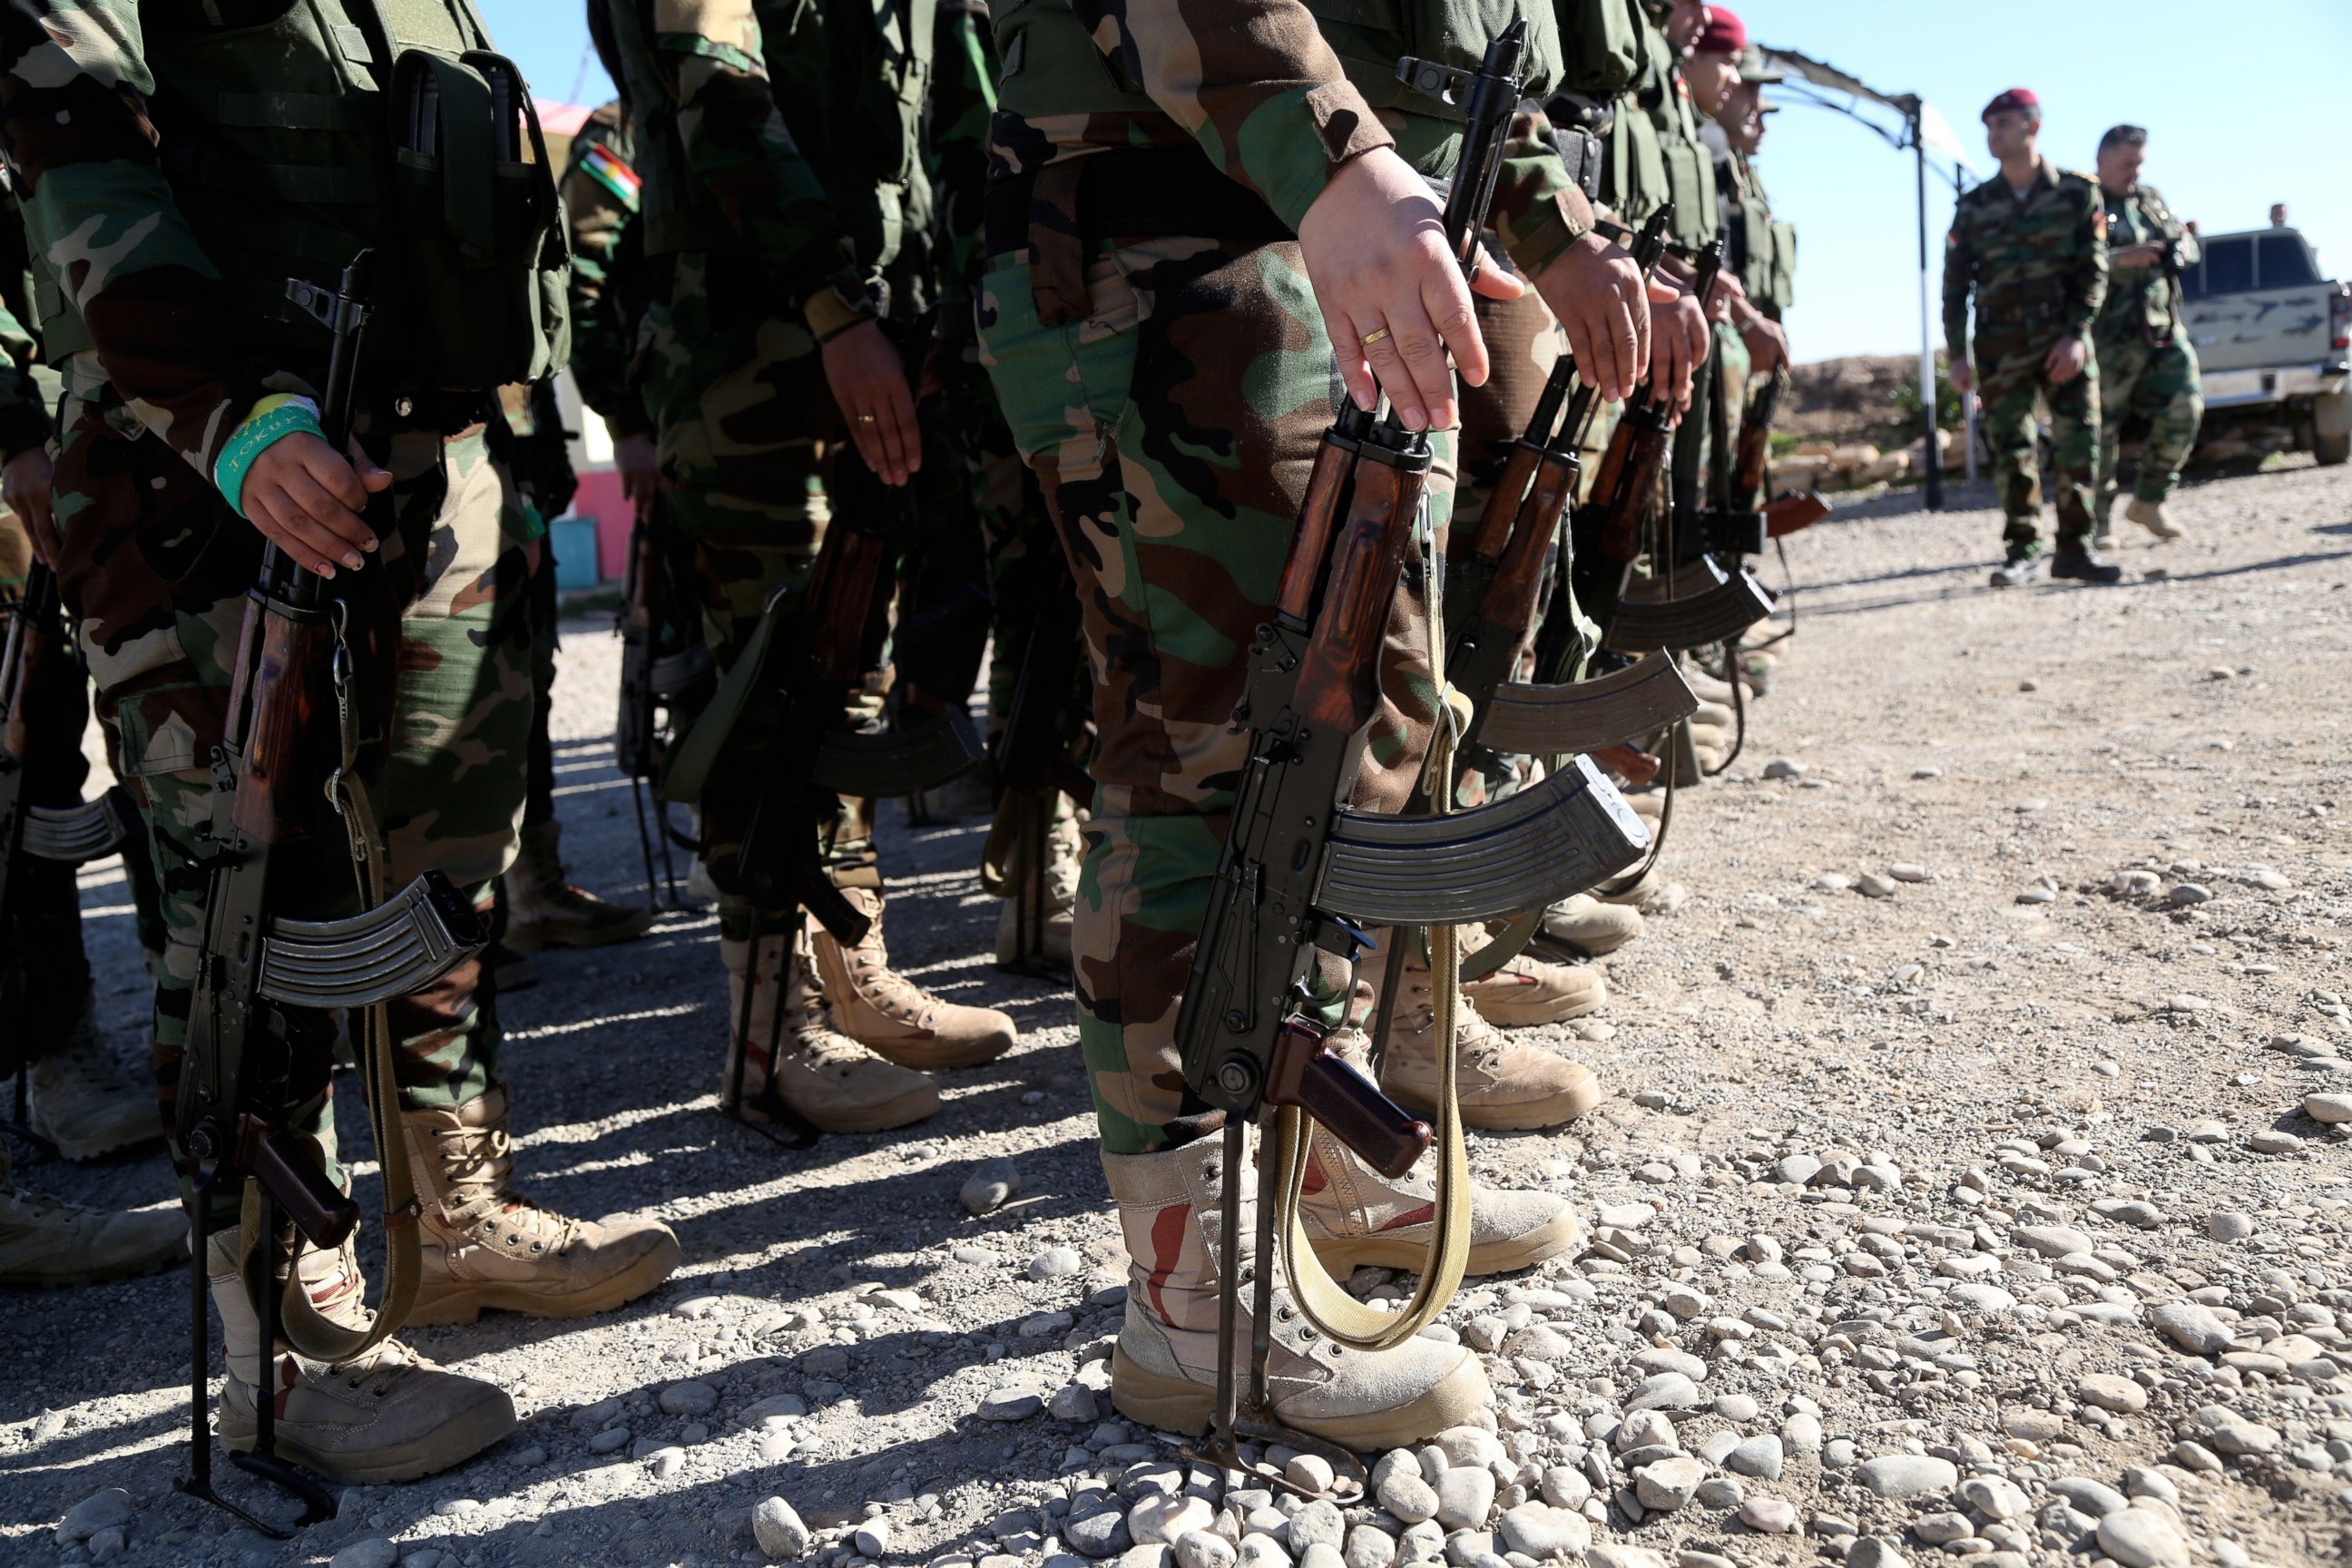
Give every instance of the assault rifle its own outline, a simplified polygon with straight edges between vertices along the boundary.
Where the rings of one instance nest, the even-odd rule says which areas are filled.
[[[616,765],[630,784],[648,891],[659,906],[677,907],[677,887],[671,850],[677,837],[670,824],[666,802],[653,801],[653,826],[648,826],[647,797],[675,738],[708,700],[716,684],[715,667],[683,581],[689,568],[680,559],[682,545],[657,503],[633,521],[623,602],[615,625],[623,643],[614,750]],[[663,897],[656,890],[654,849],[660,848]]]
[[[85,679],[79,668],[60,668],[68,644],[58,611],[58,582],[52,568],[36,561],[29,569],[22,597],[8,610],[5,653],[0,653],[0,1013],[17,1033],[39,1035],[32,1022],[47,1007],[61,1007],[79,999],[63,996],[64,976],[32,973],[53,945],[42,930],[53,916],[48,906],[62,898],[69,912],[75,893],[70,868],[117,851],[139,826],[136,808],[127,790],[118,784],[93,801],[68,805],[42,805],[28,796],[44,793],[33,775],[46,758],[79,752],[81,709],[51,716],[49,695],[63,679],[79,687]],[[16,1050],[14,1064],[13,1120],[8,1129],[43,1157],[54,1157],[57,1150],[31,1128],[27,1115],[27,1053]]]
[[[289,912],[334,899],[318,873],[344,852],[321,843],[322,805],[341,815],[363,899],[380,897],[380,848],[357,782],[349,776],[357,741],[347,602],[270,545],[247,601],[235,658],[224,737],[213,758],[215,789],[205,919],[177,1106],[176,1138],[191,1169],[191,1475],[174,1485],[281,1540],[292,1530],[260,1519],[214,1490],[207,1410],[208,1249],[214,1205],[243,1194],[249,1206],[239,1249],[262,1328],[255,1450],[230,1460],[302,1500],[297,1529],[334,1514],[325,1489],[277,1457],[269,1373],[280,1338],[320,1360],[347,1361],[396,1331],[413,1295],[415,1268],[415,1198],[399,1130],[388,1047],[373,1008],[435,982],[485,946],[488,934],[472,906],[437,869],[425,871],[398,894],[353,917],[300,921]],[[285,1125],[299,1053],[323,1070],[334,1009],[368,1010],[358,1034],[383,1178],[389,1265],[383,1304],[371,1330],[354,1334],[318,1321],[294,1269],[292,1230],[319,1248],[338,1247],[360,1219],[356,1205],[324,1176],[310,1141]],[[361,251],[332,294],[300,279],[289,280],[288,298],[321,320],[333,336],[321,425],[336,451],[347,445],[371,253]]]
[[[999,966],[1018,973],[1053,974],[1062,967],[1048,963],[1044,945],[1050,840],[1061,795],[1082,805],[1091,795],[1091,781],[1072,755],[1072,699],[1082,664],[1082,610],[1066,563],[1056,554],[1022,658],[1002,731],[994,744],[991,760],[1003,792],[983,853],[982,879],[989,890],[1013,900],[1017,946],[1013,956]]]
[[[887,519],[912,504],[903,492],[893,498],[874,479],[869,496],[835,510],[802,591],[780,590],[771,598],[758,631],[687,737],[664,787],[664,800],[692,805],[719,758],[732,725],[754,700],[770,704],[777,742],[767,757],[738,858],[740,889],[754,904],[750,939],[754,954],[764,936],[795,931],[804,912],[846,945],[863,941],[871,921],[833,885],[823,861],[817,825],[835,813],[841,799],[903,796],[949,782],[979,761],[982,750],[966,715],[957,707],[895,731],[856,734],[841,730],[848,696],[864,677],[868,630],[894,579],[898,552]],[[744,1050],[733,1050],[719,1111],[790,1147],[812,1147],[819,1131],[782,1100],[772,1074],[756,1106],[765,1121],[746,1116],[742,1097]],[[755,986],[744,985],[735,1038],[747,1039]],[[781,1044],[785,1008],[772,1008],[770,1058]],[[844,466],[860,461],[845,449]],[[845,474],[845,492],[858,481]]]
[[[1827,505],[1812,491],[1797,492],[1768,504],[1769,438],[1779,405],[1790,384],[1790,374],[1784,363],[1750,395],[1745,409],[1724,503],[1706,511],[1701,519],[1702,537],[1707,552],[1728,555],[1762,554],[1769,542],[1801,531],[1829,513]]]
[[[1489,807],[1454,816],[1376,816],[1347,806],[1378,701],[1381,644],[1417,527],[1433,448],[1426,435],[1349,405],[1326,433],[1309,477],[1271,619],[1257,629],[1236,722],[1250,729],[1235,803],[1175,1029],[1188,1088],[1207,1104],[1225,1111],[1218,1391],[1209,1447],[1202,1457],[1228,1468],[1243,1468],[1236,1441],[1244,1431],[1330,1453],[1330,1447],[1281,1427],[1270,1415],[1265,1374],[1276,1215],[1287,1207],[1286,1274],[1310,1322],[1340,1343],[1382,1348],[1409,1337],[1459,1283],[1467,1229],[1455,1205],[1466,1178],[1458,1118],[1444,1115],[1444,1153],[1438,1182],[1441,1219],[1415,1302],[1363,1327],[1365,1310],[1331,1287],[1298,1238],[1294,1194],[1306,1158],[1304,1117],[1313,1117],[1370,1165],[1393,1177],[1410,1169],[1434,1137],[1328,1046],[1329,1029],[1307,981],[1319,951],[1354,963],[1367,946],[1362,926],[1452,925],[1520,912],[1590,886],[1633,859],[1647,841],[1644,828],[1614,792],[1582,761],[1533,788]],[[1465,122],[1444,227],[1458,262],[1465,262],[1486,208],[1517,99],[1526,24],[1516,20],[1488,47],[1475,74],[1409,58],[1398,67],[1400,79],[1442,100]],[[1237,1378],[1242,1171],[1247,1128],[1269,1106],[1279,1110],[1279,1153],[1261,1156],[1251,1388],[1245,1414]]]

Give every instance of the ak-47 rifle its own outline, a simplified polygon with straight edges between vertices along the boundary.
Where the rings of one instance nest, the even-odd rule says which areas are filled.
[[[471,905],[443,873],[428,869],[398,894],[353,917],[316,921],[289,917],[334,897],[318,874],[345,852],[321,843],[324,806],[341,816],[362,900],[381,898],[381,846],[351,767],[358,738],[345,600],[270,545],[247,603],[234,666],[224,738],[212,761],[216,783],[203,935],[177,1103],[176,1139],[191,1168],[191,1475],[175,1485],[281,1540],[292,1530],[260,1519],[214,1491],[207,1414],[208,1249],[215,1203],[243,1195],[240,1259],[258,1312],[265,1380],[281,1339],[320,1361],[348,1361],[398,1330],[414,1293],[417,1263],[413,1193],[379,1005],[429,984],[482,949],[488,934]],[[360,1219],[357,1207],[321,1171],[310,1142],[285,1125],[298,1056],[331,1050],[332,1009],[353,1011],[383,1173],[389,1261],[382,1307],[369,1331],[345,1331],[319,1319],[295,1276],[292,1230],[319,1248],[337,1247]],[[321,427],[338,452],[347,444],[371,255],[362,250],[344,271],[337,293],[289,279],[288,298],[320,319],[333,335]],[[231,1461],[302,1500],[299,1527],[332,1516],[335,1504],[321,1486],[275,1456],[274,1404],[266,1384],[256,1400],[256,1447]]]
[[[1780,405],[1790,383],[1788,367],[1783,363],[1748,396],[1723,503],[1702,515],[1702,534],[1707,552],[1727,555],[1762,554],[1769,542],[1802,530],[1827,514],[1829,509],[1813,491],[1796,492],[1768,504],[1769,439]]]
[[[20,600],[6,608],[7,634],[0,662],[0,1016],[10,1020],[12,1038],[37,1038],[71,1021],[57,1010],[78,1005],[79,987],[42,966],[55,947],[55,903],[61,899],[69,915],[76,894],[70,869],[119,849],[139,826],[135,805],[120,784],[92,801],[67,805],[38,803],[27,795],[43,793],[34,775],[47,756],[79,753],[80,710],[51,716],[51,696],[61,679],[80,685],[86,679],[78,668],[67,668],[67,633],[59,616],[58,581],[50,566],[33,563]],[[26,1052],[15,1050],[12,1132],[43,1157],[55,1157],[55,1148],[31,1128],[27,1116]]]
[[[615,622],[623,644],[614,743],[616,767],[629,780],[648,890],[657,905],[675,908],[678,896],[671,847],[677,836],[670,826],[667,805],[656,799],[649,827],[646,797],[658,779],[670,745],[716,688],[715,666],[683,583],[687,569],[679,559],[681,546],[658,501],[633,521],[622,606]],[[659,844],[662,880],[656,885],[654,850]]]
[[[757,632],[684,742],[664,784],[664,800],[692,805],[717,764],[734,722],[755,700],[771,706],[777,742],[762,761],[760,790],[744,830],[735,877],[754,907],[750,939],[755,954],[764,936],[794,931],[805,913],[846,945],[864,940],[871,922],[832,882],[823,862],[818,824],[834,816],[842,799],[903,796],[949,782],[980,760],[982,746],[960,707],[883,734],[850,733],[840,729],[849,695],[864,678],[869,628],[893,582],[899,546],[890,534],[889,515],[910,507],[910,498],[872,481],[870,493],[835,510],[803,589],[774,594]],[[792,1148],[813,1146],[819,1131],[782,1100],[772,1075],[750,1117],[742,1099],[744,1050],[733,1050],[719,1111]],[[737,1040],[747,1039],[755,987],[746,984],[736,1025]],[[781,1043],[785,1008],[773,1008],[771,1058]],[[842,464],[861,461],[845,449]],[[864,482],[846,475],[845,488]]]
[[[992,761],[1002,795],[983,853],[982,879],[988,890],[1013,900],[1017,945],[1013,956],[999,966],[1016,973],[1048,974],[1066,968],[1048,962],[1043,932],[1048,915],[1045,884],[1053,827],[1062,795],[1083,805],[1091,796],[1091,782],[1073,753],[1073,694],[1080,674],[1082,609],[1066,563],[1055,553],[1023,654],[1003,729],[993,744]]]
[[[1344,1344],[1383,1349],[1415,1332],[1459,1283],[1467,1234],[1458,1204],[1467,1181],[1458,1119],[1442,1096],[1441,1223],[1414,1301],[1403,1314],[1369,1313],[1321,1276],[1296,1223],[1295,1197],[1306,1157],[1305,1117],[1313,1117],[1377,1170],[1401,1175],[1431,1145],[1433,1131],[1332,1052],[1307,973],[1319,951],[1354,963],[1366,945],[1362,925],[1451,925],[1519,912],[1590,886],[1640,854],[1645,829],[1589,766],[1554,776],[1500,804],[1461,815],[1409,818],[1360,814],[1347,806],[1379,700],[1379,654],[1409,543],[1420,523],[1433,451],[1427,436],[1349,405],[1326,434],[1314,463],[1270,619],[1255,637],[1238,723],[1249,726],[1248,753],[1176,1026],[1184,1076],[1192,1093],[1224,1112],[1219,1390],[1206,1460],[1242,1468],[1236,1440],[1245,1431],[1331,1451],[1273,1421],[1265,1380],[1275,1222],[1286,1213],[1283,1256],[1297,1301],[1318,1329]],[[1448,243],[1464,264],[1487,206],[1513,110],[1527,28],[1520,19],[1489,45],[1475,74],[1410,58],[1398,64],[1400,79],[1446,104],[1465,121],[1464,142],[1444,214]],[[1241,1175],[1248,1122],[1276,1107],[1279,1147],[1261,1156],[1251,1388],[1245,1415],[1237,1381]],[[1440,1082],[1452,1081],[1452,1030],[1442,1026]]]

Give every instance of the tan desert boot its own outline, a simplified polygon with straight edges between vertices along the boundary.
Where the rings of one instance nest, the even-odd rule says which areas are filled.
[[[177,1206],[152,1212],[123,1213],[89,1208],[15,1190],[5,1142],[0,1142],[0,1289],[49,1289],[93,1285],[154,1273],[185,1256],[190,1227]]]
[[[419,1285],[410,1321],[420,1325],[472,1322],[486,1307],[564,1320],[593,1315],[632,1300],[662,1282],[681,1259],[680,1245],[667,1225],[646,1218],[586,1223],[544,1208],[513,1188],[508,1087],[494,1082],[484,1095],[456,1108],[403,1109],[401,1118],[423,1209]]]
[[[882,900],[873,889],[844,889],[844,896],[870,919],[867,935],[854,947],[846,947],[812,918],[806,922],[808,940],[834,1027],[886,1059],[905,1068],[927,1070],[975,1066],[1000,1058],[1017,1042],[1017,1030],[1011,1017],[997,1010],[947,1003],[891,971],[882,929]]]
[[[1464,983],[1461,992],[1486,1021],[1502,1027],[1535,1026],[1585,1016],[1598,1010],[1607,1000],[1606,981],[1598,971],[1581,964],[1552,963],[1522,952],[1481,979]]]
[[[1360,1265],[1416,1270],[1425,1261],[1435,1218],[1433,1183],[1418,1169],[1397,1181],[1381,1175],[1319,1124],[1315,1124],[1300,1201],[1305,1231],[1318,1255],[1338,1279]],[[1465,1273],[1475,1276],[1515,1272],[1582,1244],[1583,1231],[1567,1200],[1552,1194],[1495,1189],[1474,1183],[1471,1196],[1471,1238]],[[1362,1036],[1345,1030],[1332,1044],[1351,1039],[1350,1059],[1360,1059]]]
[[[1590,1069],[1545,1047],[1515,1042],[1493,1028],[1472,1004],[1456,1007],[1457,1082],[1461,1117],[1465,1126],[1488,1130],[1528,1130],[1560,1126],[1591,1110],[1600,1098],[1597,1081]],[[1380,1073],[1380,1086],[1400,1104],[1421,1114],[1435,1115],[1438,1087],[1434,997],[1429,966],[1416,955],[1402,964],[1403,983],[1392,1014]],[[1360,1007],[1371,976],[1387,973],[1384,960],[1367,961],[1358,996]],[[1381,930],[1370,934],[1383,948],[1391,933]],[[1360,1022],[1377,1017],[1376,997],[1371,1011],[1360,1013]]]
[[[369,1485],[412,1480],[459,1464],[511,1433],[519,1421],[509,1395],[492,1384],[443,1369],[394,1339],[350,1363],[317,1363],[282,1351],[272,1358],[276,1448],[280,1456],[337,1482]],[[222,1327],[226,1373],[216,1412],[221,1440],[231,1451],[251,1452],[257,1443],[256,1391],[259,1363],[260,1319],[236,1268],[235,1232],[215,1234],[207,1247],[208,1276]],[[323,1317],[345,1328],[363,1328],[373,1316],[364,1304],[352,1242],[336,1252],[304,1251],[299,1267],[302,1282]]]
[[[1221,1139],[1212,1138],[1148,1155],[1101,1156],[1131,1263],[1124,1321],[1112,1358],[1112,1403],[1129,1418],[1171,1432],[1195,1436],[1212,1423],[1218,1352]],[[1267,1380],[1275,1413],[1286,1425],[1362,1452],[1415,1442],[1465,1420],[1492,1399],[1489,1385],[1475,1356],[1465,1348],[1418,1337],[1391,1351],[1371,1354],[1338,1346],[1307,1325],[1285,1289],[1275,1289]],[[1252,1288],[1242,1280],[1240,1321],[1245,1359]]]
[[[509,913],[503,942],[519,953],[533,953],[553,948],[584,948],[632,941],[650,928],[656,917],[651,910],[614,905],[569,883],[560,851],[561,823],[551,821],[522,827],[517,860],[503,878]]]
[[[1076,892],[1083,853],[1083,837],[1075,812],[1066,796],[1056,796],[1055,823],[1048,836],[1047,858],[1042,874],[1044,903],[1039,957],[1048,963],[1066,966],[1073,962],[1072,936]],[[995,962],[1001,966],[1016,963],[1022,959],[1021,900],[1010,897],[1002,902],[995,941]]]
[[[35,1059],[27,1069],[27,1120],[36,1132],[49,1141],[65,1158],[79,1162],[163,1137],[162,1113],[152,1081],[142,1083],[113,1062],[86,1001],[82,1016],[58,1051]]]
[[[2127,520],[2145,528],[2159,540],[2173,540],[2183,536],[2185,530],[2167,513],[2164,502],[2147,501],[2135,496],[2126,507],[2126,516]]]
[[[1588,893],[1573,895],[1547,908],[1538,929],[1538,938],[1581,956],[1597,956],[1620,949],[1642,936],[1646,922],[1639,907],[1604,901]]]
[[[740,1101],[730,1111],[751,1121],[774,1120],[762,1107],[771,1092],[800,1118],[824,1132],[876,1132],[904,1126],[933,1114],[940,1105],[938,1089],[927,1076],[880,1058],[834,1027],[824,991],[813,981],[806,950],[789,936],[762,938],[755,965],[749,942],[722,938],[720,947],[729,975],[730,1079],[739,1054],[741,1063]],[[740,1038],[733,1032],[744,1016],[745,986],[751,993],[748,1027]],[[772,1038],[778,1045],[772,1063],[769,1058]]]

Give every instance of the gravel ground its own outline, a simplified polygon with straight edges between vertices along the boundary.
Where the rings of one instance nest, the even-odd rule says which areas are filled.
[[[1562,1558],[1606,1568],[1983,1558],[1982,1565],[2335,1563],[2352,1551],[2352,1162],[2343,949],[2352,902],[2352,804],[2341,800],[2352,689],[2352,471],[2301,468],[2195,487],[2178,503],[2189,541],[2124,548],[2126,587],[1984,589],[1998,521],[1982,509],[1924,518],[1899,496],[1856,507],[1790,542],[1802,620],[1728,775],[1685,796],[1667,868],[1691,898],[1608,963],[1612,1002],[1559,1042],[1600,1068],[1613,1094],[1567,1134],[1484,1138],[1473,1160],[1486,1180],[1570,1194],[1596,1226],[1587,1254],[1464,1290],[1444,1330],[1490,1353],[1497,1425],[1381,1459],[1374,1502],[1300,1510],[1194,1469],[1099,1400],[1122,1282],[1065,997],[988,963],[995,907],[975,885],[982,824],[888,829],[892,933],[902,969],[949,995],[1007,1007],[1027,1032],[1005,1061],[943,1078],[945,1110],[924,1128],[786,1153],[712,1115],[723,1026],[711,916],[682,911],[632,948],[542,957],[543,984],[507,1004],[524,1173],[534,1193],[574,1213],[657,1213],[686,1243],[677,1277],[631,1309],[584,1325],[503,1317],[408,1336],[427,1353],[510,1387],[524,1424],[482,1458],[414,1486],[348,1490],[339,1519],[279,1547],[178,1496],[183,1276],[0,1301],[9,1368],[0,1423],[0,1559],[14,1563],[660,1565],[747,1561],[799,1545],[816,1561],[1013,1568],[1125,1555],[1124,1568],[1377,1568],[1424,1559],[1478,1568]],[[615,644],[585,624],[572,632],[557,692],[561,802],[575,877],[614,897],[643,896],[627,792],[608,763]],[[113,1037],[129,1058],[143,1005],[120,871],[100,866],[83,879]],[[162,1205],[166,1168],[152,1154],[19,1173],[26,1185],[91,1203]],[[1018,1191],[982,1217],[959,1201],[968,1178],[1011,1160]],[[346,1096],[345,1148],[366,1148]]]

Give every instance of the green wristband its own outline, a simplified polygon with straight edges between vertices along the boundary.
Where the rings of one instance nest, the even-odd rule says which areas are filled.
[[[242,504],[241,494],[247,470],[263,451],[283,437],[299,432],[324,437],[314,402],[305,397],[278,394],[258,400],[246,420],[233,431],[215,463],[213,472],[215,486],[239,517],[248,517]]]

